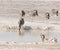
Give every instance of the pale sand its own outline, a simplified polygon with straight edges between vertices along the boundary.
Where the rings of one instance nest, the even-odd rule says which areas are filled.
[[[60,50],[60,44],[47,44],[49,43],[44,44],[40,44],[36,43],[38,44],[28,43],[23,44],[25,43],[19,43],[17,44],[0,44],[0,50]]]

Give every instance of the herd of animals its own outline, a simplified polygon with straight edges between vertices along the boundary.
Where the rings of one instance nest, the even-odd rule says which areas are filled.
[[[20,30],[21,32],[21,27],[23,26],[25,22],[23,17],[24,17],[26,13],[25,12],[23,9],[21,12],[22,13],[21,16],[22,16],[20,20],[19,21],[19,31],[21,34]],[[52,9],[52,13],[56,15],[57,17],[59,13],[59,11],[58,10]],[[35,9],[32,15],[33,16],[38,16],[38,11],[36,10]],[[47,19],[50,19],[50,13],[48,12],[45,13]],[[45,35],[43,34],[41,34],[40,37],[43,42],[45,38]],[[55,38],[51,38],[50,41],[57,42],[57,39]]]
[[[21,11],[21,16],[22,16],[20,20],[19,21],[19,29],[20,31],[21,27],[24,23],[24,18],[23,18],[25,15],[26,14],[24,10]],[[52,13],[56,15],[57,17],[59,13],[59,11],[58,10],[52,9]],[[33,14],[31,15],[34,16],[38,16],[38,14],[39,14],[37,10],[34,10]],[[48,12],[45,13],[47,19],[50,19],[50,13]]]

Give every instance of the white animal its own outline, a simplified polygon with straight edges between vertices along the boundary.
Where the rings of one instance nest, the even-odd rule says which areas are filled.
[[[48,41],[53,43],[57,43],[57,40],[54,36],[52,39],[51,37]]]

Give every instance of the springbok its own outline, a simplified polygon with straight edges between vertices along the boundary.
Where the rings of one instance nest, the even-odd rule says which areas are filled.
[[[43,42],[44,42],[45,36],[44,34],[41,34],[40,37],[42,41]]]

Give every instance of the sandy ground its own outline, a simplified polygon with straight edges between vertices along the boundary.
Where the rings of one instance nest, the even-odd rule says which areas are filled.
[[[58,44],[49,44],[45,43],[47,44],[41,44],[35,43],[31,44],[33,43],[27,43],[23,44],[25,43],[12,44],[6,43],[8,44],[0,44],[0,49],[3,50],[60,50],[60,45]]]

